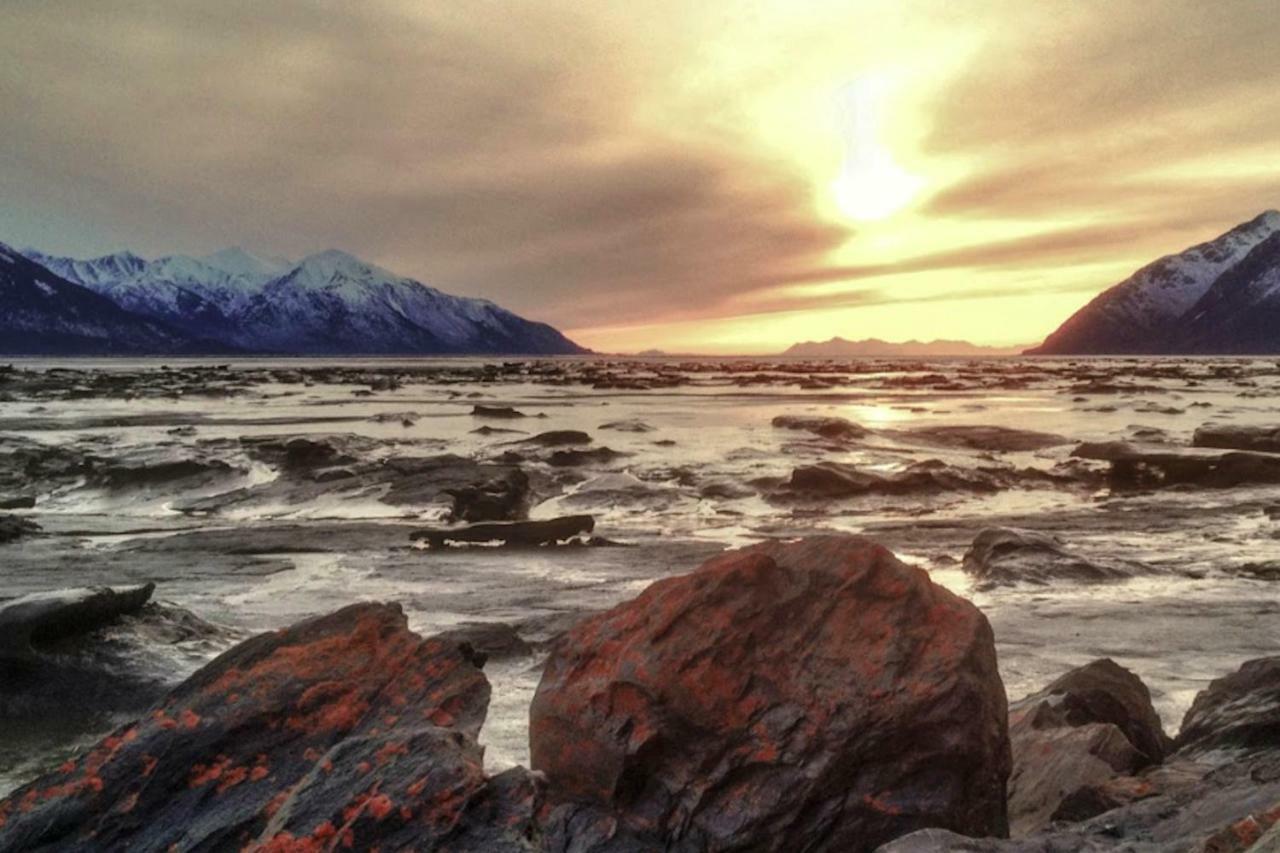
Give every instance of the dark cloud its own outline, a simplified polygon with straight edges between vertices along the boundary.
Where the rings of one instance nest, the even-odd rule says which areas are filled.
[[[805,44],[826,40],[858,3],[794,13],[801,24],[749,46],[772,54],[734,59],[740,75],[713,82],[695,73],[709,35],[764,14],[665,2],[624,7],[543,0],[478,0],[457,4],[386,0],[6,0],[0,8],[0,109],[6,126],[0,152],[0,239],[78,253],[130,247],[146,253],[203,252],[234,244],[293,257],[333,245],[455,292],[487,296],[524,312],[573,328],[720,316],[744,303],[770,310],[978,296],[994,288],[966,283],[943,295],[873,289],[811,296],[788,293],[785,285],[863,280],[916,272],[1005,273],[1151,257],[1203,239],[1280,202],[1280,174],[1197,173],[1198,161],[1263,164],[1280,137],[1280,18],[1267,3],[1134,2],[938,4],[943,26],[984,33],[984,41],[955,78],[938,80],[923,154],[972,164],[967,175],[926,197],[925,216],[1045,223],[1039,234],[938,251],[924,232],[906,255],[858,266],[831,266],[826,260],[853,232],[816,217],[813,181],[748,139],[721,100],[744,99],[791,73]]]
[[[297,255],[334,244],[455,291],[479,294],[567,325],[646,319],[668,301],[709,306],[733,292],[745,277],[780,265],[814,263],[848,236],[846,230],[814,220],[810,187],[798,176],[745,154],[699,146],[635,128],[628,115],[646,83],[627,72],[627,56],[602,31],[570,13],[542,14],[536,4],[476,3],[465,17],[445,10],[425,16],[384,3],[210,2],[187,0],[90,4],[53,1],[10,6],[0,43],[9,55],[0,69],[0,109],[11,117],[2,161],[6,206],[52,207],[99,221],[104,241],[151,252],[203,251],[234,242]]]

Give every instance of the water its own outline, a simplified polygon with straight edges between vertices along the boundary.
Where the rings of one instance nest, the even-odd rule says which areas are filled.
[[[711,553],[763,539],[821,532],[867,533],[979,605],[993,622],[1006,689],[1012,699],[1039,688],[1064,669],[1110,655],[1145,679],[1168,728],[1173,731],[1196,691],[1247,658],[1275,653],[1280,607],[1275,584],[1241,575],[1240,567],[1280,556],[1280,524],[1265,513],[1280,502],[1278,486],[1112,493],[1099,475],[1106,465],[1068,460],[1076,442],[1142,437],[1184,446],[1202,423],[1280,423],[1280,367],[1268,360],[981,360],[816,362],[713,359],[492,361],[442,360],[234,361],[225,370],[201,361],[141,362],[20,361],[0,384],[0,490],[36,494],[36,508],[14,511],[41,523],[46,535],[0,547],[0,577],[6,597],[71,585],[158,582],[157,596],[240,633],[270,629],[359,600],[398,600],[415,630],[428,633],[475,621],[510,622],[536,648],[585,613],[631,598],[655,578],[690,570]],[[484,549],[425,551],[411,547],[410,531],[443,520],[448,501],[433,495],[391,499],[386,478],[355,477],[299,486],[293,475],[252,447],[256,438],[334,435],[350,465],[448,453],[486,461],[516,451],[538,494],[531,518],[583,512],[596,516],[596,533],[631,547],[515,551]],[[994,524],[1046,529],[1083,554],[1125,557],[1151,564],[1163,572],[1115,584],[977,589],[957,564],[976,532]],[[796,466],[835,461],[887,475],[928,458],[968,471],[988,466],[1019,474],[997,492],[941,491],[818,501],[781,500],[776,490]],[[482,737],[494,768],[527,761],[525,714],[541,665],[541,652],[488,664],[495,699]],[[12,454],[19,449],[137,466],[191,459],[231,466],[199,476],[121,486],[78,472],[14,476]],[[975,424],[1057,433],[1070,441],[1037,451],[1000,452],[941,445],[917,429]],[[548,451],[517,443],[548,430],[581,430],[622,455],[566,468],[547,464]],[[856,442],[838,442],[770,425],[779,414],[845,417],[874,431]],[[76,740],[67,733],[20,759],[0,748],[0,789],[10,787]],[[188,672],[220,647],[177,643],[168,651],[174,672]],[[472,417],[474,405],[513,406],[528,416],[507,421]],[[518,432],[477,433],[484,425]]]

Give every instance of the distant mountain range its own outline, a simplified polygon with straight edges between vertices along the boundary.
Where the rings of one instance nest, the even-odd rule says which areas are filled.
[[[824,342],[805,342],[792,345],[781,355],[815,358],[902,356],[918,357],[969,356],[979,357],[1018,354],[1022,347],[993,347],[976,345],[965,341],[947,340],[888,342],[874,338],[852,341],[839,337],[834,337]]]
[[[148,261],[128,251],[87,260],[52,256],[31,250],[21,252],[0,244],[0,354],[117,354],[244,353],[315,355],[480,354],[571,354],[587,352],[549,325],[529,321],[488,301],[452,296],[338,251],[321,252],[296,263],[230,249],[199,258],[174,255]]]
[[[1280,354],[1280,212],[1270,210],[1213,240],[1160,259],[1140,269],[1129,278],[1100,294],[1068,319],[1039,346],[1026,351],[1030,354]]]

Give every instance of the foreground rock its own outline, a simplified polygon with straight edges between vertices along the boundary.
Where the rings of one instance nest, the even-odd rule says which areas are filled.
[[[987,586],[1021,583],[1047,584],[1056,581],[1096,582],[1120,580],[1153,572],[1153,568],[1137,562],[1108,558],[1091,559],[1069,551],[1057,538],[1036,531],[1012,528],[986,528],[979,533],[963,557],[963,570]]]
[[[1196,698],[1175,744],[1162,763],[1085,786],[1061,800],[1051,825],[1015,841],[965,837],[953,832],[930,830],[910,834],[880,848],[885,853],[941,853],[945,851],[988,851],[992,853],[1056,853],[1060,851],[1160,851],[1164,853],[1270,853],[1280,839],[1273,828],[1280,822],[1280,737],[1276,737],[1276,721],[1280,719],[1280,657],[1247,662],[1238,672],[1215,681]],[[1129,732],[1136,744],[1155,731],[1146,718],[1143,692],[1124,686],[1129,679],[1115,665],[1097,661],[1068,675],[1067,696],[1084,688],[1085,700],[1100,688],[1106,697],[1124,700],[1111,706],[1109,725]],[[1019,768],[1027,768],[1047,779],[1058,769],[1053,757],[1020,740],[1017,721],[1013,723],[1015,774],[1011,782],[1011,811],[1016,821]],[[1091,711],[1075,718],[1091,720],[1074,730],[1095,726],[1102,705],[1090,699],[1083,704]],[[1069,719],[1082,702],[1067,698],[1052,709]],[[1011,717],[1027,709],[1036,696],[1015,705]],[[1126,705],[1121,724],[1114,724],[1116,709]],[[1133,716],[1133,707],[1141,707],[1143,713]],[[1086,766],[1082,757],[1074,767]]]
[[[1149,691],[1133,673],[1104,658],[1064,674],[1045,689],[1010,706],[1010,735],[1014,765],[1009,785],[1010,832],[1017,838],[1043,828],[1059,817],[1062,803],[1081,789],[1132,773],[1162,761],[1170,744],[1151,702]]]
[[[540,795],[535,779],[519,768],[492,779],[483,774],[482,750],[475,741],[488,704],[489,683],[454,642],[422,639],[408,631],[399,607],[364,603],[249,640],[211,662],[158,703],[137,723],[120,728],[90,751],[0,801],[0,850],[205,850],[439,849],[513,851],[532,850],[538,833],[532,819]]]
[[[1248,661],[1236,672],[1212,682],[1207,689],[1198,694],[1183,720],[1177,743],[1182,754],[1202,754],[1220,751],[1248,751],[1260,749],[1280,750],[1280,656]]]
[[[1111,485],[1120,488],[1144,488],[1183,485],[1217,488],[1227,488],[1241,485],[1280,483],[1280,454],[1245,451],[1222,451],[1205,448],[1173,448],[1163,445],[1151,445],[1119,441],[1083,443],[1072,452],[1073,457],[1111,462]]]
[[[568,543],[590,535],[594,529],[594,518],[589,515],[575,515],[540,521],[477,524],[458,528],[424,529],[410,533],[411,538],[431,548],[437,548],[459,545],[478,545],[498,547],[542,547]]]
[[[550,849],[574,850],[865,850],[919,827],[942,826],[978,835],[1006,833],[1005,779],[1009,770],[1005,699],[988,622],[975,607],[932,583],[924,571],[906,566],[869,539],[825,536],[791,544],[770,543],[712,559],[690,575],[658,581],[636,599],[579,625],[556,645],[530,710],[533,768],[546,772],[560,804],[548,829]]]

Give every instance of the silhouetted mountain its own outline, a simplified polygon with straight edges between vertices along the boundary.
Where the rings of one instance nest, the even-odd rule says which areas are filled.
[[[948,340],[889,342],[874,338],[852,341],[836,336],[825,342],[806,342],[793,344],[782,355],[816,358],[899,356],[924,357],[947,356],[989,356],[1017,354],[1021,347],[993,347],[976,345],[965,341]]]
[[[1191,344],[1187,326],[1193,316],[1204,311],[1199,302],[1262,243],[1280,231],[1280,213],[1272,210],[1236,227],[1216,239],[1153,262],[1119,284],[1102,293],[1068,319],[1038,347],[1028,350],[1029,354],[1153,354],[1185,352]],[[1220,310],[1201,323],[1196,334],[1196,352],[1236,352],[1231,341],[1219,339],[1205,324],[1225,319]],[[1280,348],[1280,328],[1272,337],[1278,340],[1267,351]]]

